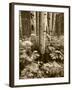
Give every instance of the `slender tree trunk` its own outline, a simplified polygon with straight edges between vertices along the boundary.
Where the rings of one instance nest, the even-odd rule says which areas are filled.
[[[49,13],[47,13],[47,32],[49,35]]]
[[[36,34],[36,12],[32,11],[34,12],[31,12],[31,33]]]
[[[36,12],[36,31],[38,37],[39,35],[39,12]]]
[[[50,19],[49,21],[49,25],[50,35],[52,35],[52,13],[50,11],[49,15]]]
[[[39,46],[39,12],[36,12],[36,30],[37,40],[38,44],[37,42],[38,46]]]
[[[19,14],[19,23],[20,35],[19,37],[21,38],[23,36],[22,33],[22,22],[21,11]]]
[[[47,22],[47,12],[40,12],[40,48],[41,54],[44,54],[45,52],[45,47],[46,35]]]
[[[53,34],[51,35],[54,35],[55,31],[56,19],[56,13],[54,13],[53,16],[54,16],[53,19],[53,29],[52,30]]]

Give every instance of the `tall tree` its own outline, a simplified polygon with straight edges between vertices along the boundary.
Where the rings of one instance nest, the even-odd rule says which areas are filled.
[[[39,12],[36,12],[36,32],[38,44],[39,46]]]
[[[22,22],[21,11],[19,14],[19,32],[20,30],[19,34],[20,33],[19,35],[20,39],[23,35],[22,34]]]
[[[49,15],[49,27],[50,35],[52,35],[52,12],[50,12]]]
[[[49,35],[49,13],[47,11],[47,32]]]
[[[53,13],[53,26],[52,30],[53,34],[51,35],[54,35],[55,31],[56,26],[55,28],[56,22],[56,13]]]
[[[31,14],[31,33],[37,34],[36,33],[36,12],[32,11]]]
[[[41,54],[44,54],[45,52],[45,47],[46,35],[47,22],[47,12],[40,12],[40,48]]]

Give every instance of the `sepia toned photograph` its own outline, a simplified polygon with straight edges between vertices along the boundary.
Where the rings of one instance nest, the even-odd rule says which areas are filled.
[[[10,3],[10,42],[10,64],[9,83],[10,87],[15,87],[30,86],[49,85],[66,84],[70,84],[70,6],[52,5],[33,4],[17,3]]]
[[[20,79],[37,78],[41,78],[58,77],[64,77],[64,13],[44,12],[28,11],[20,11],[19,14],[19,77]]]

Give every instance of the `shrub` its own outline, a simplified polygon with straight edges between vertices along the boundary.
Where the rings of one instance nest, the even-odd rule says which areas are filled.
[[[64,75],[64,68],[63,64],[64,58],[64,46],[63,46],[64,44],[63,37],[55,37],[51,38],[51,42],[50,40],[48,45],[47,43],[48,43],[47,41],[46,46],[45,53],[43,55],[40,53],[38,44],[37,40],[38,42],[37,36],[32,34],[30,38],[25,38],[18,43],[20,43],[19,45],[20,53],[19,51],[20,57],[20,63],[19,61],[20,69],[20,74],[21,78],[25,78],[23,79],[30,78],[40,78],[44,77],[42,78],[51,77],[63,77]]]

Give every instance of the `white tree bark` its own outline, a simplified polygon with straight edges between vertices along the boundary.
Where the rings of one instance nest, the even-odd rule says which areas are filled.
[[[38,45],[39,45],[39,12],[36,12],[36,32]]]
[[[54,13],[53,22],[53,30],[52,28],[53,35],[55,33],[55,29],[56,19],[56,13]]]
[[[36,34],[36,12],[32,11],[31,14],[32,15],[31,18],[31,25],[33,30],[31,30],[32,32],[30,33]]]
[[[45,46],[46,38],[46,34],[47,22],[47,12],[41,12],[40,15],[40,48],[41,54],[44,54],[45,52]]]
[[[19,14],[19,26],[21,36],[20,34],[21,38],[22,36],[22,22],[21,11]]]
[[[49,19],[49,24],[50,36],[52,33],[52,12],[49,13],[50,21]]]

